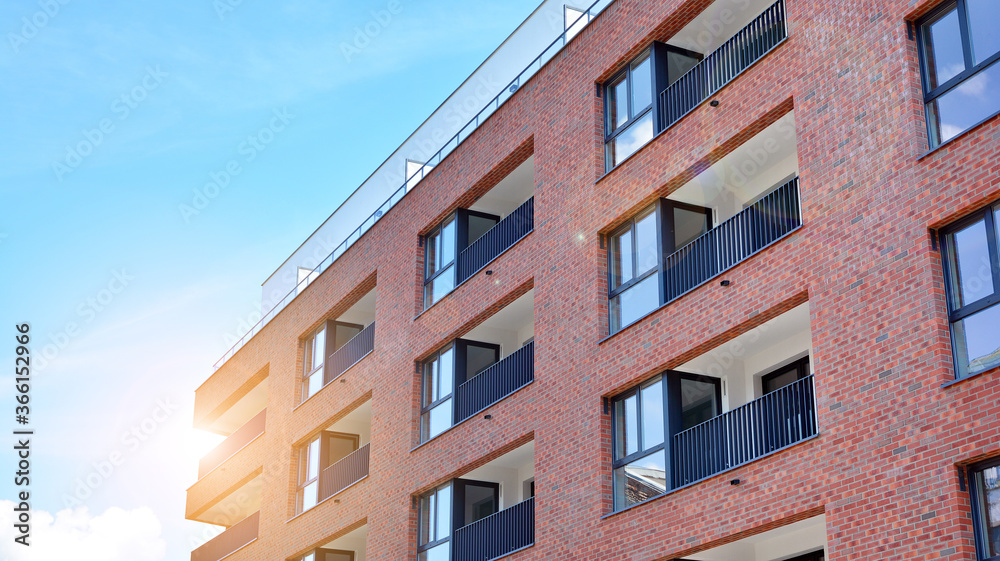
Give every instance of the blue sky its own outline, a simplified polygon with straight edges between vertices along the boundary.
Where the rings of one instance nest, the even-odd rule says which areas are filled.
[[[0,342],[0,358],[13,365],[14,323],[30,322],[34,355],[32,505],[37,514],[35,541],[63,540],[76,529],[97,537],[78,546],[79,559],[108,559],[101,523],[135,525],[118,544],[123,559],[184,559],[203,528],[183,519],[184,490],[195,480],[196,458],[211,440],[191,436],[192,393],[259,306],[260,283],[391,153],[538,4],[533,0],[398,0],[401,7],[349,61],[343,50],[389,1],[336,2],[204,0],[171,4],[45,0],[0,3],[0,213]],[[0,471],[13,471],[9,432],[14,427],[12,382],[0,384]],[[181,212],[210,179],[236,157],[244,164],[227,187],[194,214]],[[270,125],[276,113],[284,115],[281,130],[247,162],[247,137]],[[4,558],[30,558],[10,547],[9,506],[0,504],[0,551]],[[13,499],[14,489],[7,476],[0,478],[0,499]],[[56,516],[68,503],[78,509]],[[220,15],[219,5],[238,4]],[[120,461],[108,474],[109,458]]]

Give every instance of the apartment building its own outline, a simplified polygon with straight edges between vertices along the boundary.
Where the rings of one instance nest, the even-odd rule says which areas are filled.
[[[192,552],[192,561],[541,560],[706,561],[1000,559],[1000,118],[1000,4],[994,0],[599,0],[590,6],[547,0],[263,285],[264,318],[222,358],[195,396],[195,426],[228,436],[202,463],[187,496],[187,518],[225,526],[225,531]]]

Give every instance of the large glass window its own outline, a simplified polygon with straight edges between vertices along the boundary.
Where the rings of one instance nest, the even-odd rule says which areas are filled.
[[[319,478],[321,467],[321,437],[319,435],[299,449],[297,512],[303,512],[312,508],[317,504],[319,495]]]
[[[652,139],[654,135],[653,110],[653,80],[650,50],[646,50],[623,70],[605,85],[606,150],[607,170],[613,168]]]
[[[609,257],[611,329],[614,333],[656,308],[660,301],[660,297],[656,273],[658,269],[658,230],[656,223],[657,214],[652,206],[639,214],[611,236]]]
[[[614,506],[618,510],[663,494],[673,486],[669,445],[674,435],[713,418],[721,413],[721,383],[719,379],[685,372],[668,371],[614,398],[612,402]]]
[[[995,0],[958,0],[947,3],[920,22],[920,40],[925,104],[931,148],[939,145],[1000,111],[1000,64],[995,64],[1000,58],[1000,3]]]
[[[660,376],[614,400],[614,498],[616,511],[667,492],[668,487],[665,450],[666,418],[664,414],[665,384]]]
[[[454,265],[457,245],[456,240],[456,220],[452,216],[425,238],[425,278],[424,299],[425,307],[429,307],[455,288],[455,269]]]
[[[303,402],[320,390],[323,386],[326,339],[326,329],[325,325],[307,339],[305,346],[303,376],[301,398]]]
[[[448,561],[450,557],[450,535],[452,527],[451,515],[452,511],[452,489],[450,484],[438,488],[420,498],[418,518],[418,561]]]
[[[452,396],[455,377],[454,371],[455,365],[455,349],[453,345],[448,345],[422,364],[422,399],[421,422],[421,442],[426,441],[436,436],[453,425],[453,411]]]
[[[984,561],[995,561],[1000,560],[1000,459],[993,460],[972,466],[969,471],[970,489],[972,500],[974,524],[976,532],[976,540],[980,559]]]
[[[960,220],[942,231],[942,250],[946,277],[953,347],[958,378],[974,374],[1000,365],[1000,301],[1000,232],[997,227],[1000,220],[1000,203]]]
[[[613,333],[634,322],[663,304],[661,291],[663,262],[665,257],[689,243],[710,229],[712,222],[710,209],[669,200],[663,199],[643,210],[609,236],[609,308],[610,330]]]

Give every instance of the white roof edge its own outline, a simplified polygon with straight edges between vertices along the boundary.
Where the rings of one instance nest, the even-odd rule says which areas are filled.
[[[433,110],[423,122],[391,153],[376,168],[319,226],[294,250],[287,257],[265,280],[261,285],[262,287],[291,260],[299,250],[303,248],[309,241],[314,236],[335,216],[338,211],[361,191],[365,184],[373,178],[394,156],[398,154],[405,144],[417,134],[428,122],[435,115],[447,105],[462,87],[470,81],[482,67],[496,55],[549,0],[542,0],[538,5],[518,26],[515,30],[508,35],[494,51],[475,68],[463,82],[459,84],[439,106]]]

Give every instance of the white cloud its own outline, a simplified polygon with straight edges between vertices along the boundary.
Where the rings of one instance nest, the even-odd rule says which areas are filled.
[[[13,508],[17,505],[9,501],[0,501],[0,558],[13,561],[46,561],[69,556],[76,561],[159,561],[164,559],[166,545],[161,536],[161,524],[151,509],[142,507],[128,511],[113,507],[96,516],[90,514],[87,508],[68,509],[57,512],[54,516],[47,511],[35,511],[31,512],[29,547],[15,543],[14,538],[19,535],[14,527],[16,523]]]

